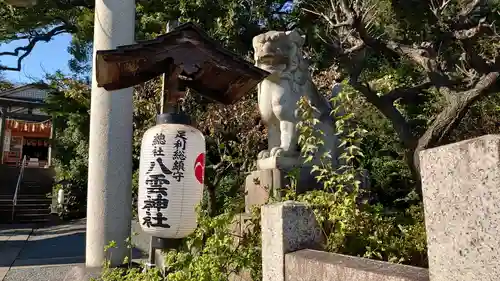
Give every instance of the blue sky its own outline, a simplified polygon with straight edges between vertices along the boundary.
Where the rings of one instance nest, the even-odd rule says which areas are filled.
[[[29,56],[23,59],[21,71],[5,71],[1,74],[6,77],[11,82],[19,84],[31,83],[42,79],[45,75],[45,73],[53,73],[58,70],[60,70],[64,73],[69,73],[68,62],[70,58],[70,54],[66,52],[71,40],[71,35],[67,34],[60,34],[52,39],[50,42],[38,42]],[[27,40],[18,40],[7,44],[0,44],[0,52],[8,51],[12,51],[17,47],[27,45]],[[9,56],[0,56],[0,64],[15,67],[17,63],[17,57]],[[289,10],[292,8],[293,2],[289,1],[282,10]]]
[[[43,42],[38,42],[31,54],[24,59],[22,64],[22,68],[20,72],[12,71],[4,71],[3,74],[9,81],[22,84],[26,83],[30,83],[34,80],[38,80],[44,77],[45,73],[52,73],[59,69],[64,73],[69,73],[68,62],[70,58],[70,54],[67,52],[67,48],[71,40],[71,35],[67,34],[60,34],[47,43]],[[28,40],[20,40],[5,44],[0,44],[0,52],[9,51],[13,51],[16,47],[25,45]],[[18,57],[0,56],[1,65],[16,66]]]

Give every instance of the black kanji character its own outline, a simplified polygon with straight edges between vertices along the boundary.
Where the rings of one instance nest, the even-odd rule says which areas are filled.
[[[151,217],[145,217],[144,216],[142,225],[146,225],[148,228],[152,226],[152,224]]]
[[[177,150],[173,152],[173,160],[178,160],[182,161],[186,160],[186,157],[184,151],[178,150]]]
[[[160,210],[160,209],[164,209],[168,208],[169,200],[163,196],[162,195],[161,193],[158,193],[156,197],[153,200],[151,196],[147,196],[148,200],[144,200],[145,206],[144,205],[143,209],[148,209],[152,208],[157,209],[158,213]]]
[[[183,161],[174,161],[173,165],[172,170],[181,171],[185,171],[185,166]]]
[[[162,196],[166,196],[168,195],[167,192],[168,191],[167,188],[161,188],[155,187],[157,188],[147,188],[147,194],[161,194]]]
[[[179,149],[185,150],[186,148],[186,142],[185,140],[177,139],[174,144],[174,147],[177,149],[181,148]]]
[[[179,138],[185,140],[183,141],[187,140],[186,133],[187,132],[183,130],[179,130],[178,129],[177,134],[175,138]]]
[[[166,139],[164,134],[162,133],[157,133],[153,138],[152,146],[161,145],[165,145],[166,143]]]
[[[158,157],[156,160],[157,163],[159,164],[160,168],[164,175],[169,175],[173,173],[165,166],[165,165],[162,158]],[[151,163],[150,161],[150,167],[146,173],[147,174],[149,174],[154,168],[156,163],[154,162],[156,161],[152,161]]]
[[[152,218],[157,221],[155,222],[157,223],[153,223],[150,225],[155,226],[167,228],[170,228],[170,225],[166,223],[167,219],[166,216],[165,218],[161,212],[157,212],[155,217]]]
[[[163,147],[154,147],[153,152],[153,156],[165,156],[164,152],[162,148]]]
[[[173,173],[172,177],[178,181],[179,183],[183,177],[184,179],[184,175],[183,172],[177,171]]]
[[[170,181],[164,177],[166,176],[162,174],[153,174],[155,175],[151,175],[145,180],[145,184],[148,185],[149,185],[150,188],[156,188],[158,189],[163,188],[167,189],[163,186],[165,185],[169,185],[170,183]]]

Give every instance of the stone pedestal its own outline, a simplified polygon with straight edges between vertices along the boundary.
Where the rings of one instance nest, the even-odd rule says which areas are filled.
[[[499,280],[500,264],[498,260],[500,253],[499,241],[500,233],[500,135],[487,135],[482,137],[431,149],[424,151],[420,154],[421,164],[422,184],[428,247],[430,281],[474,281],[478,280],[485,281]]]
[[[245,198],[246,212],[250,212],[251,206],[258,206],[266,204],[270,198],[281,198],[284,188],[295,188],[296,193],[302,193],[309,190],[318,189],[324,187],[320,182],[319,184],[312,173],[311,175],[312,167],[308,166],[301,166],[297,159],[282,157],[272,157],[256,161],[259,170],[253,172],[247,176],[245,184]],[[296,173],[298,181],[292,183],[292,179],[289,178],[290,173]]]
[[[279,203],[263,206],[261,216],[262,242],[262,265],[263,281],[285,281],[285,254],[302,249],[320,249],[323,244],[324,240],[321,229],[318,225],[314,214],[312,210],[303,204],[291,201],[286,201]]]
[[[317,181],[315,177],[317,173],[311,173],[312,167],[308,165],[301,165],[299,160],[293,158],[281,157],[271,157],[269,158],[257,160],[257,166],[258,170],[253,172],[247,176],[245,183],[245,200],[246,212],[249,212],[252,206],[260,206],[266,204],[270,198],[280,199],[283,194],[283,189],[294,187],[296,192],[300,194],[310,190],[323,189],[323,183]],[[369,182],[368,171],[363,170],[358,178],[362,183],[359,189],[369,190]],[[294,173],[298,177],[298,181],[292,183],[289,174]]]

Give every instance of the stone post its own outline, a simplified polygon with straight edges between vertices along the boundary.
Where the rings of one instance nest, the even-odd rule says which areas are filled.
[[[314,212],[303,204],[291,201],[284,202],[262,206],[261,220],[262,234],[262,263],[263,281],[285,281],[285,256],[287,253],[307,248],[312,249],[319,249],[323,238],[321,230],[317,223]]]
[[[52,158],[54,154],[54,148],[55,130],[55,123],[53,118],[51,121],[51,128],[49,145],[48,149],[47,166],[49,169],[52,165]]]
[[[86,244],[86,266],[90,268],[102,266],[104,259],[111,257],[111,265],[121,264],[128,251],[125,245],[125,239],[130,236],[131,222],[132,141],[133,88],[129,88],[110,92],[102,88],[97,87],[96,70],[94,66],[92,77],[91,113],[90,128],[89,155],[87,219]],[[113,49],[121,45],[134,44],[135,12],[135,0],[95,0],[94,49],[94,59],[96,50],[104,50]],[[104,248],[112,240],[116,241],[118,247],[105,255]]]
[[[481,137],[423,151],[420,155],[421,163],[422,184],[428,247],[430,281],[473,281],[477,280],[486,281],[498,280],[500,273],[500,264],[498,260],[500,253],[499,241],[500,233],[500,135],[487,135]]]
[[[4,146],[4,141],[5,135],[6,129],[5,131],[6,123],[6,118],[5,116],[7,112],[7,110],[5,107],[1,107],[3,108],[0,108],[1,113],[0,122],[0,164],[3,164]]]

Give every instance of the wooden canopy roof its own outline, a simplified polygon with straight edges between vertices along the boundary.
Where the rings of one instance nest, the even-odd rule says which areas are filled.
[[[252,89],[270,73],[254,66],[250,63],[237,55],[225,49],[212,39],[202,30],[192,23],[187,23],[178,27],[171,32],[160,36],[152,40],[142,41],[132,45],[121,46],[116,49],[97,51],[96,60],[96,75],[98,86],[103,87],[107,90],[115,90],[130,87],[142,83],[166,72],[175,65],[182,67],[181,82],[186,86],[193,89],[201,95],[211,100],[225,104],[231,104],[238,100]]]

